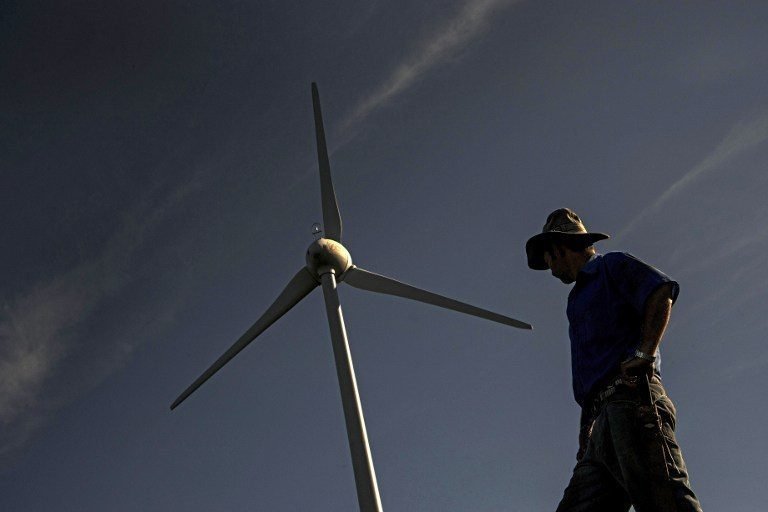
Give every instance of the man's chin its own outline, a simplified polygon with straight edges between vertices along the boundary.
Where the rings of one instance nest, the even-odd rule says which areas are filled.
[[[569,277],[559,277],[562,283],[567,284],[572,284],[575,280]]]

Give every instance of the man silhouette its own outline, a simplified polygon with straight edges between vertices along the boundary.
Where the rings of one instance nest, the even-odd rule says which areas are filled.
[[[592,245],[609,237],[605,233],[589,233],[575,212],[564,207],[549,215],[542,232],[527,240],[526,251],[529,268],[549,271],[565,284],[574,284],[568,298],[567,312],[571,345],[573,389],[575,398],[582,409],[577,462],[570,482],[558,507],[557,512],[626,512],[632,504],[637,512],[702,512],[697,498],[691,489],[685,464],[674,434],[676,412],[661,383],[658,350],[679,290],[678,284],[663,273],[626,253],[616,252],[598,255]]]

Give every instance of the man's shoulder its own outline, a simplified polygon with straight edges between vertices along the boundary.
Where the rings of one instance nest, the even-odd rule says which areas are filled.
[[[621,251],[612,251],[606,253],[602,255],[603,261],[606,263],[612,263],[624,261],[629,260],[642,261],[638,258],[627,252]]]
[[[622,261],[626,261],[629,258],[634,258],[627,253],[621,252],[608,252],[603,254],[599,253],[595,254],[586,264],[583,269],[587,274],[593,274],[597,272],[602,268],[613,266]]]
[[[621,251],[612,251],[614,252],[609,252],[602,255],[601,263],[610,269],[616,269],[631,268],[640,266],[644,267],[649,265],[637,257],[627,252]]]
[[[632,288],[637,289],[653,288],[664,282],[673,282],[675,287],[674,295],[677,296],[677,283],[659,269],[643,261],[629,253],[617,251],[608,253],[604,255],[602,260],[605,272],[609,277],[613,281]]]

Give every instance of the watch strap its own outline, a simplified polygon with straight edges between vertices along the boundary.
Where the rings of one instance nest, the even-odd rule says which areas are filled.
[[[655,362],[657,358],[655,355],[650,355],[643,352],[639,350],[635,350],[635,357],[638,358],[646,360],[650,362]]]

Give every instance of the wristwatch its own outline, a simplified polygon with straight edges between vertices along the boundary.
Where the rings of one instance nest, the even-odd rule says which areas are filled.
[[[658,356],[647,354],[639,350],[636,350],[634,354],[636,358],[638,358],[652,362],[652,363],[656,361],[657,357]]]

